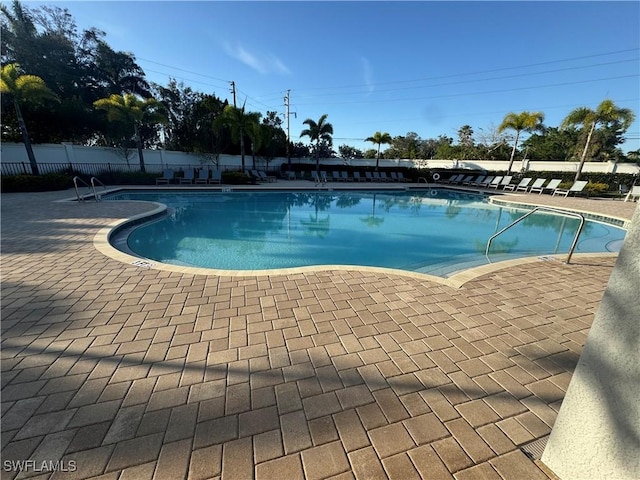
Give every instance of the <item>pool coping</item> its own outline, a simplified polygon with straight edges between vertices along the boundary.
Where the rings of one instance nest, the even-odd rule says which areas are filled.
[[[397,275],[420,280],[427,280],[458,289],[468,282],[485,275],[514,266],[547,261],[566,261],[567,254],[559,254],[539,255],[499,261],[462,270],[447,277],[442,277],[426,273],[381,267],[350,265],[321,265],[275,269],[233,270],[185,266],[168,264],[123,252],[111,244],[112,237],[128,227],[166,215],[168,207],[160,202],[126,200],[130,202],[148,203],[153,206],[150,211],[113,222],[99,230],[93,240],[94,247],[106,256],[120,262],[144,268],[184,274],[221,276],[237,278],[241,277],[274,276],[334,271],[357,271]],[[626,229],[630,221],[622,218],[590,212],[564,208],[565,211],[582,213],[596,221],[613,220],[610,224]],[[521,201],[516,199],[509,200],[490,194],[489,203],[516,208],[532,208],[540,205]],[[582,259],[596,257],[616,257],[618,252],[594,252],[592,253],[574,253],[572,259]],[[133,187],[120,187],[103,193],[110,193],[114,191],[140,189]],[[204,191],[218,191],[222,188],[200,188]],[[149,186],[144,190],[155,190],[159,187]],[[238,190],[251,190],[246,187]],[[410,190],[402,187],[395,189]],[[170,188],[175,191],[181,188]],[[481,190],[473,193],[483,193]],[[627,226],[620,226],[620,222]],[[284,190],[281,186],[278,190]]]

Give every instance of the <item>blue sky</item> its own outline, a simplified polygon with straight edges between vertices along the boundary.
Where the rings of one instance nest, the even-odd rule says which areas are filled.
[[[167,85],[170,76],[199,91],[231,100],[230,81],[236,83],[238,104],[245,102],[249,111],[277,111],[285,120],[284,94],[290,89],[291,109],[290,124],[291,140],[297,142],[306,118],[317,120],[325,112],[334,128],[334,150],[344,143],[362,149],[375,147],[363,139],[380,130],[393,136],[416,132],[423,140],[445,134],[457,140],[457,129],[468,123],[475,131],[476,139],[494,129],[508,112],[543,111],[546,125],[557,127],[572,109],[582,106],[594,108],[607,97],[640,115],[640,2],[455,2],[318,2],[114,1],[74,1],[66,2],[25,2],[31,7],[45,4],[68,8],[80,29],[96,27],[106,32],[106,40],[112,48],[133,53],[151,81]],[[624,151],[640,149],[640,123],[637,119],[627,133]]]

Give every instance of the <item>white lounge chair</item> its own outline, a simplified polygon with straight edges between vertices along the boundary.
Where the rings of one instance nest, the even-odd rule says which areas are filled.
[[[556,194],[565,196],[566,197],[570,195],[571,193],[575,194],[580,192],[584,189],[588,182],[589,181],[577,181],[568,189],[562,189],[556,188],[553,193],[554,197]]]
[[[625,202],[631,200],[635,201],[640,200],[640,185],[633,185],[631,189],[627,194],[625,198]]]
[[[219,170],[213,170],[211,173],[211,178],[207,181],[211,184],[221,184],[222,182],[222,172]]]
[[[209,173],[210,175],[209,169],[208,169],[203,168],[198,171],[198,175],[195,179],[195,184],[207,184],[209,181]]]
[[[517,185],[515,184],[511,184],[505,185],[504,190],[513,191],[518,191],[522,189],[526,192],[526,188],[532,180],[532,178],[530,177],[524,177]]]
[[[470,182],[469,183],[470,186],[477,186],[484,182],[487,177],[486,175],[481,175],[483,176],[480,176]]]
[[[503,178],[503,176],[495,176],[486,186],[486,188],[496,188],[496,190],[498,185],[499,185]]]
[[[193,184],[195,177],[194,171],[191,167],[190,169],[184,171],[184,176],[179,178],[179,184]]]
[[[561,179],[553,179],[549,181],[549,183],[545,186],[540,188],[539,190],[539,194],[541,194],[548,190],[551,192],[555,191],[555,190],[559,185],[561,183]]]
[[[538,178],[540,179],[536,179],[532,185],[524,190],[530,192],[528,193],[536,192],[540,192],[543,186],[547,180],[546,178]]]
[[[453,175],[445,180],[442,181],[442,183],[450,184],[454,184],[461,180],[464,178],[464,174],[455,174],[457,175]]]
[[[471,176],[468,177],[463,180],[462,185],[471,185],[478,182],[483,180],[486,176],[484,175],[479,175],[474,178]]]
[[[485,179],[479,182],[472,184],[480,188],[487,188],[493,180],[496,177],[492,176],[487,176]]]
[[[513,177],[514,176],[504,176],[498,184],[494,185],[490,185],[490,188],[495,188],[496,190],[501,187],[504,189],[507,185],[509,185]]]
[[[172,169],[168,169],[163,171],[163,176],[156,179],[156,183],[157,185],[164,184],[168,184],[172,182],[174,177],[174,173]]]

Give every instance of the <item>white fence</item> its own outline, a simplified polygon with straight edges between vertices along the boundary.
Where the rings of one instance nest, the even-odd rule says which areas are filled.
[[[89,147],[65,143],[63,144],[44,144],[32,145],[38,164],[97,164],[137,168],[139,161],[136,149],[130,150],[128,161],[115,149],[104,147]],[[508,161],[437,160],[382,159],[379,163],[381,167],[410,167],[438,169],[466,168],[493,171],[506,170]],[[160,173],[167,168],[177,169],[202,165],[212,165],[204,156],[182,152],[163,150],[144,150],[144,160],[147,171]],[[514,161],[512,171],[554,171],[577,172],[578,162],[552,161],[535,161]],[[608,162],[586,162],[583,168],[583,172],[619,173],[640,174],[640,168],[637,164]],[[24,144],[4,143],[0,145],[0,158],[3,163],[25,164],[28,169],[29,163]],[[340,158],[319,159],[322,164],[330,165],[375,166],[375,159],[358,159],[347,161]],[[241,165],[241,157],[232,155],[219,155],[218,164],[220,169],[238,169]],[[281,165],[287,163],[287,158],[277,157],[269,163],[269,170],[279,169]],[[293,163],[315,164],[315,158],[292,158]],[[252,155],[245,155],[245,165],[249,168],[252,164]],[[264,159],[257,157],[258,168],[266,169]]]

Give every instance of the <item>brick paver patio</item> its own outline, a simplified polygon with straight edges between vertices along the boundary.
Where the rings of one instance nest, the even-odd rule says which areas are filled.
[[[93,245],[94,235],[109,223],[150,209],[142,203],[53,203],[73,193],[2,194],[2,478],[199,479],[391,478],[460,479],[543,479],[549,477],[519,447],[549,435],[615,260],[612,256],[578,257],[571,266],[555,260],[513,265],[473,278],[459,288],[424,278],[352,269],[263,276],[221,276],[171,272],[121,263],[100,253]],[[631,218],[635,203],[519,194],[518,200],[548,203]],[[49,472],[53,462],[65,471]]]

